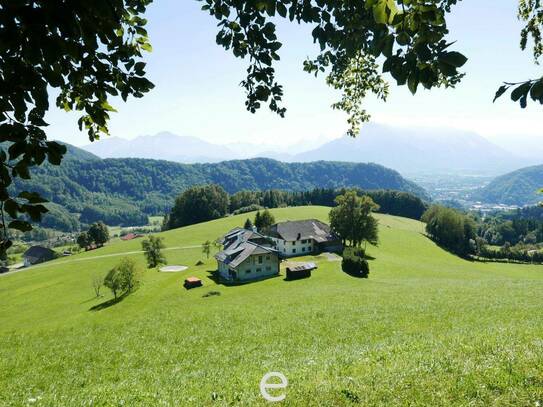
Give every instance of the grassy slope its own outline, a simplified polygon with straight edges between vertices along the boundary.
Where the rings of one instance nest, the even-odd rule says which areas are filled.
[[[191,265],[190,270],[181,274],[145,273],[143,288],[112,307],[95,312],[88,309],[110,298],[108,293],[103,299],[94,300],[90,280],[95,273],[104,274],[120,257],[91,258],[95,256],[139,250],[140,241],[122,242],[30,270],[0,278],[0,405],[18,405],[39,396],[38,405],[119,405],[160,405],[257,404],[262,402],[258,388],[259,379],[268,371],[281,371],[289,378],[287,405],[341,405],[356,402],[372,405],[532,405],[543,398],[543,307],[541,267],[465,262],[441,250],[422,235],[422,223],[381,215],[381,245],[368,251],[374,257],[369,280],[354,279],[340,272],[340,263],[319,259],[319,268],[310,279],[286,283],[282,277],[238,287],[217,286],[206,276],[215,266],[213,259],[198,267],[192,266],[202,257],[199,248],[167,250],[168,263]],[[163,233],[167,247],[191,246],[216,237],[229,228],[242,223],[247,214]],[[326,220],[328,208],[317,207],[274,209],[276,220],[316,217]],[[183,275],[202,276],[206,287],[185,292],[181,286]],[[201,298],[210,289],[221,291],[221,297]],[[142,264],[142,254],[132,254]]]

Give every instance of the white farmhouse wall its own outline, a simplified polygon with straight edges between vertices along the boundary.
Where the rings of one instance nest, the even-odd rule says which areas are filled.
[[[302,239],[295,241],[286,241],[282,239],[277,238],[273,238],[273,239],[280,254],[284,257],[292,257],[301,256],[305,255],[312,254],[317,250],[317,243],[312,239]]]

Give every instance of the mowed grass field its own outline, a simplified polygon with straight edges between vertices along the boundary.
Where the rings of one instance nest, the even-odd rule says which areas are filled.
[[[231,217],[162,233],[168,248],[165,252],[169,264],[188,265],[189,269],[181,273],[144,272],[142,288],[115,305],[93,312],[91,308],[112,298],[105,289],[103,298],[95,299],[90,280],[97,274],[102,276],[121,259],[119,253],[128,253],[144,267],[139,240],[115,243],[98,250],[63,259],[0,278],[0,405],[87,406],[147,406],[266,405],[258,386],[263,374],[272,371],[282,372],[289,380],[283,405],[302,406],[369,405],[374,406],[537,406],[543,404],[543,267],[535,266],[468,262],[448,254],[425,237],[421,222],[379,214],[381,245],[368,248],[371,270],[369,279],[357,279],[342,273],[339,261],[308,257],[320,265],[311,278],[287,283],[283,276],[242,286],[227,287],[213,283],[208,272],[217,268],[214,259],[204,259],[203,266],[194,266],[202,257],[200,247],[194,247],[239,225],[250,215]],[[327,221],[328,207],[302,207],[273,210],[276,220],[318,218]],[[183,279],[190,274],[204,279],[204,287],[187,291],[182,286]],[[221,292],[220,296],[202,297],[211,290]]]

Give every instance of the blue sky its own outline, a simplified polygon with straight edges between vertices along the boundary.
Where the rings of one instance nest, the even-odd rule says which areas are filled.
[[[215,44],[216,21],[200,10],[201,3],[193,0],[158,0],[148,9],[149,32],[154,51],[146,56],[148,63],[148,76],[157,87],[142,99],[129,99],[128,104],[116,99],[113,104],[119,111],[113,115],[110,127],[112,135],[127,138],[169,130],[180,135],[194,136],[216,143],[240,142],[245,143],[287,144],[304,141],[309,143],[341,136],[347,128],[345,115],[329,108],[339,95],[325,85],[323,78],[315,78],[301,71],[304,58],[315,56],[318,51],[310,36],[311,28],[287,23],[280,25],[278,34],[284,45],[280,52],[282,60],[277,67],[278,78],[285,88],[285,103],[288,109],[287,118],[282,119],[264,109],[255,115],[248,113],[244,108],[245,92],[238,86],[245,73],[245,61],[237,59]],[[423,126],[472,130],[491,139],[524,135],[536,137],[543,107],[534,105],[525,110],[504,99],[492,105],[493,94],[503,80],[520,80],[541,75],[541,67],[535,66],[530,52],[521,52],[519,48],[520,23],[516,17],[516,2],[508,0],[462,0],[449,17],[451,39],[457,40],[456,48],[470,58],[464,69],[468,74],[458,89],[423,91],[413,97],[405,87],[392,86],[388,103],[368,99],[366,106],[375,122],[398,126]],[[50,137],[79,145],[88,144],[88,138],[76,128],[77,115],[52,110],[48,116]]]

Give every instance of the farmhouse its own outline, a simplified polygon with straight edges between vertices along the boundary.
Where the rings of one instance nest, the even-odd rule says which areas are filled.
[[[272,246],[272,242],[264,236],[254,231],[237,228],[227,233],[222,239],[224,249],[215,255],[218,265],[218,271],[221,278],[226,281],[231,282],[246,282],[261,279],[279,274],[279,259],[277,251]]]
[[[51,260],[55,259],[57,256],[56,252],[48,248],[40,246],[31,246],[28,250],[24,252],[23,257],[25,267]]]
[[[275,245],[281,257],[293,257],[319,253],[325,251],[337,252],[342,250],[342,244],[340,238],[331,231],[330,226],[316,219],[307,219],[309,220],[289,221],[278,223],[272,226],[269,234]]]

